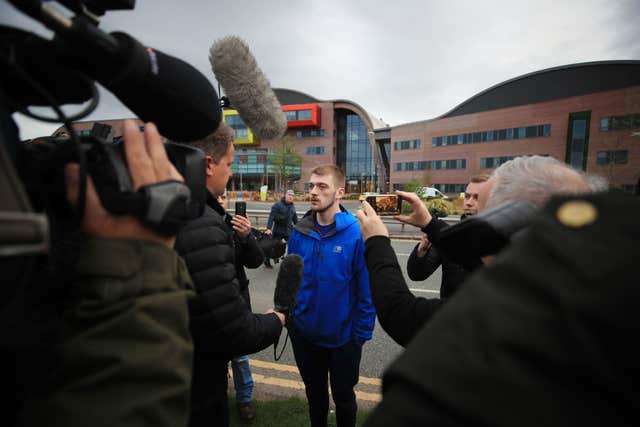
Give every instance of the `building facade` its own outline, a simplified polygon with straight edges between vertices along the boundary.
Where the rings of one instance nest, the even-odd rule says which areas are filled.
[[[435,187],[448,195],[463,192],[471,176],[491,171],[513,157],[534,154],[552,156],[580,170],[606,178],[614,186],[631,192],[640,182],[640,61],[602,61],[570,65],[544,70],[518,77],[489,88],[437,118],[390,127],[355,103],[347,100],[319,100],[301,92],[287,89],[274,89],[288,123],[287,134],[280,140],[261,140],[249,130],[235,110],[224,110],[224,119],[236,132],[236,156],[230,189],[256,191],[266,184],[271,192],[292,189],[301,192],[306,190],[310,172],[317,164],[334,163],[345,171],[347,193],[382,192],[405,188],[409,183]],[[100,121],[113,127],[109,137],[121,136],[121,120]],[[81,122],[76,127],[80,133],[89,134],[94,122]],[[65,132],[60,128],[54,135]],[[106,129],[98,129],[105,135]]]
[[[463,191],[470,177],[478,173],[488,173],[512,157],[535,154],[552,156],[582,171],[606,178],[613,186],[632,192],[640,177],[640,61],[608,61],[560,67],[526,75],[495,86],[466,101],[442,116],[432,120],[405,124],[391,128],[391,188],[400,189],[407,183],[418,181],[424,185],[431,185],[446,193],[458,193]]]
[[[236,133],[236,161],[234,165],[234,174],[229,189],[257,191],[265,183],[271,190],[282,191],[290,188],[300,192],[307,190],[311,170],[316,166],[327,163],[338,164],[346,174],[347,192],[382,191],[383,187],[380,182],[380,170],[383,164],[374,139],[374,129],[387,127],[384,123],[372,117],[359,105],[346,100],[320,101],[306,94],[288,89],[274,89],[282,105],[288,126],[287,134],[280,140],[261,140],[255,137],[245,138],[248,133],[246,127],[234,110],[224,112],[225,121],[233,127]]]

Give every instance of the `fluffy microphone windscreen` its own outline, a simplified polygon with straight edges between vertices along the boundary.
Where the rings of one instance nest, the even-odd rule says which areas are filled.
[[[274,295],[274,307],[276,311],[292,314],[296,304],[298,292],[300,288],[303,276],[304,264],[303,260],[298,254],[290,254],[285,257],[280,266],[276,281],[276,285]]]
[[[211,46],[209,58],[214,74],[230,101],[232,108],[236,109],[245,123],[258,137],[266,139],[278,139],[287,131],[287,123],[281,105],[272,89],[268,80],[257,64],[255,59],[246,43],[241,38],[230,36],[217,41]]]

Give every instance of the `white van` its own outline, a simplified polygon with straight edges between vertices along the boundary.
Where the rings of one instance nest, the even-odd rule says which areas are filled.
[[[441,198],[448,199],[448,197],[440,191],[437,189],[433,187],[422,187],[422,193],[421,197],[424,199],[437,198]]]

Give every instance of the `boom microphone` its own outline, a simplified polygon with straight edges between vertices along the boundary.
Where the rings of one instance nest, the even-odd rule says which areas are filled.
[[[287,122],[281,105],[272,89],[268,80],[258,66],[246,43],[240,38],[233,36],[228,36],[214,43],[211,48],[209,58],[214,74],[230,101],[233,108],[237,109],[238,113],[246,124],[258,137],[266,139],[278,139],[287,131]]]
[[[304,265],[303,259],[298,254],[289,254],[284,259],[280,266],[276,281],[276,285],[274,295],[274,310],[283,313],[288,321],[293,314],[296,306],[297,297],[302,281]]]

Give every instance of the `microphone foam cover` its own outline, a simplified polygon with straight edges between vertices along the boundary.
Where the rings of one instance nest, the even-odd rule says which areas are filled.
[[[290,254],[285,257],[280,266],[276,281],[276,285],[274,295],[274,304],[276,311],[288,311],[291,315],[296,304],[298,292],[300,288],[303,276],[304,264],[303,260],[298,254]]]
[[[283,136],[287,129],[287,122],[280,103],[272,89],[268,80],[257,64],[246,43],[240,38],[233,36],[229,36],[215,42],[211,47],[209,59],[216,78],[224,90],[226,95],[229,99],[232,107],[236,109],[245,123],[258,137],[266,139],[277,139]]]

